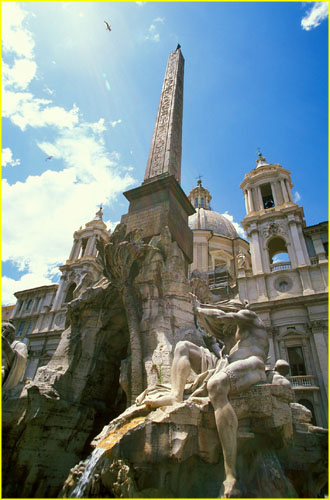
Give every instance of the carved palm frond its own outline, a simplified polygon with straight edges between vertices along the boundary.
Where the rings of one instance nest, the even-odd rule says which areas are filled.
[[[114,287],[122,288],[125,283],[132,282],[138,273],[140,265],[147,252],[154,251],[158,251],[159,249],[144,243],[141,236],[141,232],[137,229],[127,233],[125,224],[119,224],[111,235],[109,243],[105,244],[100,240],[97,241],[97,248],[99,252],[99,261],[104,269],[104,274],[112,283]]]

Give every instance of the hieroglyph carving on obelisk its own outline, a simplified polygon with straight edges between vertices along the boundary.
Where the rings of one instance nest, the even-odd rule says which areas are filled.
[[[164,80],[151,146],[144,180],[146,181],[161,174],[173,175],[180,184],[181,176],[182,131],[183,100],[184,59],[179,48],[174,52],[170,53]]]

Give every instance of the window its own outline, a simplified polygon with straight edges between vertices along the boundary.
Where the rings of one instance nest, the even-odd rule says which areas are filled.
[[[20,301],[18,308],[18,312],[20,312],[24,303],[24,301]]]
[[[31,333],[33,326],[33,321],[30,321],[27,327],[26,334],[27,335],[29,335]]]
[[[203,196],[201,199],[201,207],[203,207],[204,209],[205,205],[205,199]]]
[[[24,321],[20,322],[18,328],[16,332],[16,336],[22,336],[22,335],[25,325],[25,323],[27,322]]]
[[[268,248],[270,263],[273,264],[278,264],[282,262],[290,262],[290,258],[287,249],[286,243],[283,238],[277,237],[275,237],[270,240],[268,244]]]
[[[306,375],[306,369],[303,354],[302,348],[299,346],[295,346],[297,347],[289,347],[287,348],[290,367],[291,375],[294,376]]]
[[[31,307],[32,303],[32,299],[29,299],[26,305],[25,310],[29,310]]]
[[[41,298],[39,297],[35,299],[34,310],[37,310],[41,300]]]
[[[66,295],[64,302],[67,303],[72,301],[73,299],[73,293],[76,287],[76,285],[77,284],[73,283],[68,287]]]
[[[267,209],[274,207],[275,205],[273,198],[272,192],[271,185],[272,184],[268,183],[260,186],[261,194],[264,208]]]
[[[198,198],[195,198],[194,203],[195,208],[199,207],[198,206]]]
[[[328,242],[323,242],[323,246],[325,251],[326,257],[328,260]]]
[[[79,258],[83,257],[85,253],[87,245],[88,239],[89,238],[83,238],[81,244],[81,246]]]
[[[287,291],[289,288],[289,283],[287,281],[283,280],[281,281],[280,281],[278,286],[280,291],[283,292]]]

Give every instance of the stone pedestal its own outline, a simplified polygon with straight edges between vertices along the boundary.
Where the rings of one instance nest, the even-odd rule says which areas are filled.
[[[193,261],[193,234],[188,225],[188,216],[194,213],[195,211],[180,185],[176,180],[174,176],[165,174],[153,178],[144,182],[141,186],[125,192],[124,195],[130,202],[128,214],[122,216],[121,222],[126,224],[128,232],[134,229],[142,229],[142,238],[149,239],[153,236],[160,234],[162,229],[168,225],[173,240],[176,241],[183,252],[189,264]]]

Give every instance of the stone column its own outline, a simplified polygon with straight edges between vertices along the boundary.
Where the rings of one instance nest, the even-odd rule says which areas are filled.
[[[272,367],[273,367],[276,361],[275,351],[274,346],[272,331],[272,328],[267,328],[267,331],[269,343],[269,351],[268,355],[270,359],[267,361],[267,365],[269,365]]]
[[[252,193],[252,189],[250,188],[249,187],[247,191],[248,197],[248,202],[250,210],[250,211],[254,211],[255,210],[254,205]]]
[[[244,198],[246,211],[247,215],[250,211],[248,203],[247,191],[244,192]]]
[[[277,197],[276,190],[275,182],[272,182],[271,184],[271,188],[274,204],[276,206],[280,205],[279,204]]]
[[[307,264],[306,259],[305,259],[297,227],[296,221],[294,220],[289,220],[289,225],[295,251],[297,258],[298,262],[298,266],[308,265]]]
[[[299,269],[298,267],[299,274],[303,289],[303,295],[309,295],[313,293],[314,293],[310,276],[309,271],[309,270],[306,265],[305,269],[301,267]]]
[[[252,268],[254,274],[261,274],[263,273],[262,262],[259,239],[258,230],[255,224],[252,224],[249,233],[249,235],[251,239],[251,244],[250,248],[251,252]]]
[[[73,254],[72,260],[78,259],[82,244],[82,239],[78,239],[80,240],[77,240]]]
[[[66,280],[65,276],[62,275],[60,279],[60,283],[55,297],[52,309],[54,311],[58,310],[60,308],[63,301],[62,296],[63,298],[63,291],[65,287],[66,284]]]
[[[324,331],[324,326],[322,321],[313,321],[311,327],[312,325],[312,330],[316,348],[318,358],[322,374],[322,376],[326,389],[327,394],[328,392],[328,348],[325,340]]]
[[[288,180],[285,180],[285,185],[286,185],[289,198],[290,201],[293,202],[293,198],[291,189],[288,183]]]
[[[258,275],[260,276],[256,276],[256,280],[258,295],[258,301],[263,301],[268,300],[266,285],[265,279],[264,276]]]
[[[284,180],[285,179],[282,179],[280,180],[281,184],[282,191],[284,202],[289,202],[289,198],[288,194]]]
[[[95,253],[93,251],[95,246],[96,236],[94,235],[89,237],[86,247],[85,255],[87,256],[91,256]]]
[[[75,239],[70,253],[69,260],[73,260],[74,258],[75,253],[76,255],[76,249],[78,244],[78,240]]]
[[[259,205],[259,210],[265,209],[264,208],[264,207],[261,191],[261,190],[259,186],[256,188],[257,192],[258,199]]]
[[[321,239],[319,234],[312,234],[311,236],[316,254],[318,256],[319,260],[319,262],[326,261],[327,261],[326,256],[325,250]]]

